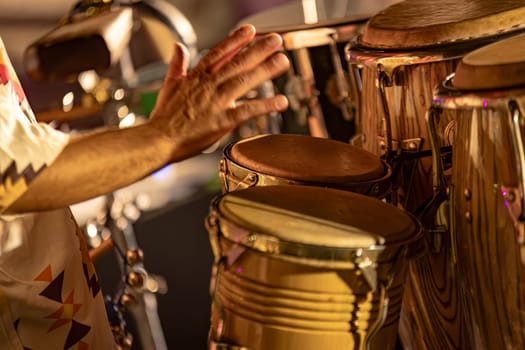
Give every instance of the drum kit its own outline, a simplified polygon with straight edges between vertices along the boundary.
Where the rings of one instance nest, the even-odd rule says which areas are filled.
[[[243,20],[256,26],[259,33],[278,32],[283,36],[283,51],[291,58],[291,71],[269,83],[274,91],[288,95],[290,109],[281,114],[280,132],[240,138],[226,146],[218,168],[223,192],[212,202],[205,222],[215,259],[210,286],[211,302],[209,349],[285,350],[294,349],[525,349],[525,99],[525,4],[520,0],[493,1],[481,0],[325,1],[293,2]]]

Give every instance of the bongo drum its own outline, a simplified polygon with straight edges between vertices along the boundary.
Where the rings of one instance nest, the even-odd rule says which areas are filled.
[[[455,72],[436,92],[429,120],[432,135],[436,135],[434,121],[441,113],[454,113],[457,126],[452,159],[454,172],[445,178],[437,151],[436,163],[438,184],[446,184],[439,189],[449,194],[451,210],[451,234],[454,251],[454,260],[457,264],[462,308],[461,349],[525,349],[525,238],[524,233],[525,211],[524,199],[525,179],[525,36],[523,34],[488,45],[465,56],[459,64]]]
[[[255,136],[231,143],[225,148],[219,167],[219,174],[223,192],[228,192],[249,187],[272,185],[296,184],[336,188],[381,198],[385,197],[390,189],[390,169],[388,165],[374,154],[343,142],[330,139],[319,138],[306,135],[290,134],[271,134]]]
[[[401,336],[405,347],[419,349],[445,349],[458,347],[459,328],[457,291],[455,266],[451,261],[451,247],[447,228],[446,215],[435,215],[435,205],[432,181],[432,153],[425,116],[432,103],[433,90],[453,71],[462,57],[469,52],[487,44],[518,33],[524,29],[525,4],[518,0],[501,1],[475,0],[446,0],[437,2],[429,0],[407,0],[391,6],[372,17],[360,35],[349,43],[346,48],[347,60],[352,64],[359,64],[362,69],[361,113],[358,119],[359,141],[363,148],[386,159],[392,168],[392,203],[403,207],[417,216],[430,233],[425,238],[431,253],[411,262],[402,315]],[[456,126],[455,115],[443,113],[436,126],[436,131],[440,136],[438,146],[445,160],[449,159]]]
[[[409,257],[409,246],[420,238],[421,231],[418,221],[408,213],[374,198],[340,190],[298,185],[294,186],[260,186],[223,194],[212,203],[206,222],[217,266],[212,282],[212,312],[210,332],[210,349],[286,350],[293,349],[311,350],[326,349],[336,350],[357,349],[394,349],[400,306],[406,272],[406,261]]]
[[[358,81],[349,80],[355,76],[348,74],[344,56],[344,47],[372,15],[396,1],[392,0],[359,1],[341,0],[315,0],[306,2],[298,0],[272,8],[244,19],[241,23],[252,23],[260,35],[275,32],[283,36],[283,52],[289,57],[291,64],[290,70],[280,78],[262,85],[257,94],[262,97],[274,94],[275,90],[286,95],[290,103],[289,109],[280,115],[279,125],[269,129],[258,128],[259,133],[277,133],[270,130],[288,133],[307,134],[320,137],[326,137],[347,142],[354,133],[354,118],[357,106],[355,102]]]

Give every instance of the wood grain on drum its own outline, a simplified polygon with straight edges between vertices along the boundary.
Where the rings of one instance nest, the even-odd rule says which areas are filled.
[[[416,65],[402,66],[395,70],[391,78],[392,86],[388,86],[385,90],[391,122],[392,137],[395,144],[400,144],[402,140],[417,139],[422,139],[420,151],[430,150],[429,136],[425,116],[432,103],[433,90],[439,84],[453,71],[458,63],[457,59],[437,62],[422,63]],[[379,78],[379,70],[373,66],[364,68],[362,72],[363,90],[362,98],[363,106],[361,119],[362,131],[364,138],[363,148],[377,155],[384,153],[384,145],[386,125],[386,117],[376,83]],[[399,192],[400,205],[411,212],[417,212],[433,195],[431,171],[432,160],[429,153],[428,157],[408,161],[392,171],[396,172],[394,183]],[[448,124],[453,120],[446,115],[441,118],[439,130],[443,140],[450,139],[444,134],[449,132]],[[449,144],[446,140],[442,146]]]
[[[457,262],[460,273],[461,301],[464,307],[464,326],[461,330],[462,349],[525,349],[525,266],[523,246],[518,240],[516,216],[522,209],[517,208],[519,201],[520,169],[524,165],[517,162],[516,154],[517,150],[513,140],[514,127],[511,122],[510,114],[505,105],[492,109],[490,106],[458,111],[458,132],[454,148],[454,161],[453,165],[456,170],[452,177],[453,194],[450,199],[454,202],[453,215],[455,230],[453,234],[457,248]]]

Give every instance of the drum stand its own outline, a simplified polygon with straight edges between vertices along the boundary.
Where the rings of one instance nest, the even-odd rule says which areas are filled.
[[[167,350],[167,346],[157,311],[157,303],[154,292],[166,292],[165,281],[161,278],[154,278],[148,275],[143,263],[143,254],[138,245],[134,231],[133,224],[141,213],[134,203],[122,201],[112,193],[106,195],[106,203],[103,227],[109,230],[119,265],[122,278],[121,287],[113,299],[106,300],[109,320],[119,349],[131,349],[132,338],[126,329],[122,311],[129,311],[133,319],[140,343],[140,349],[149,350]]]

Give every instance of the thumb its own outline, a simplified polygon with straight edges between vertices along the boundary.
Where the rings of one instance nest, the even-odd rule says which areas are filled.
[[[168,69],[166,75],[166,79],[177,79],[186,75],[189,65],[189,53],[186,47],[182,43],[177,42],[174,46],[174,52],[169,64]]]

